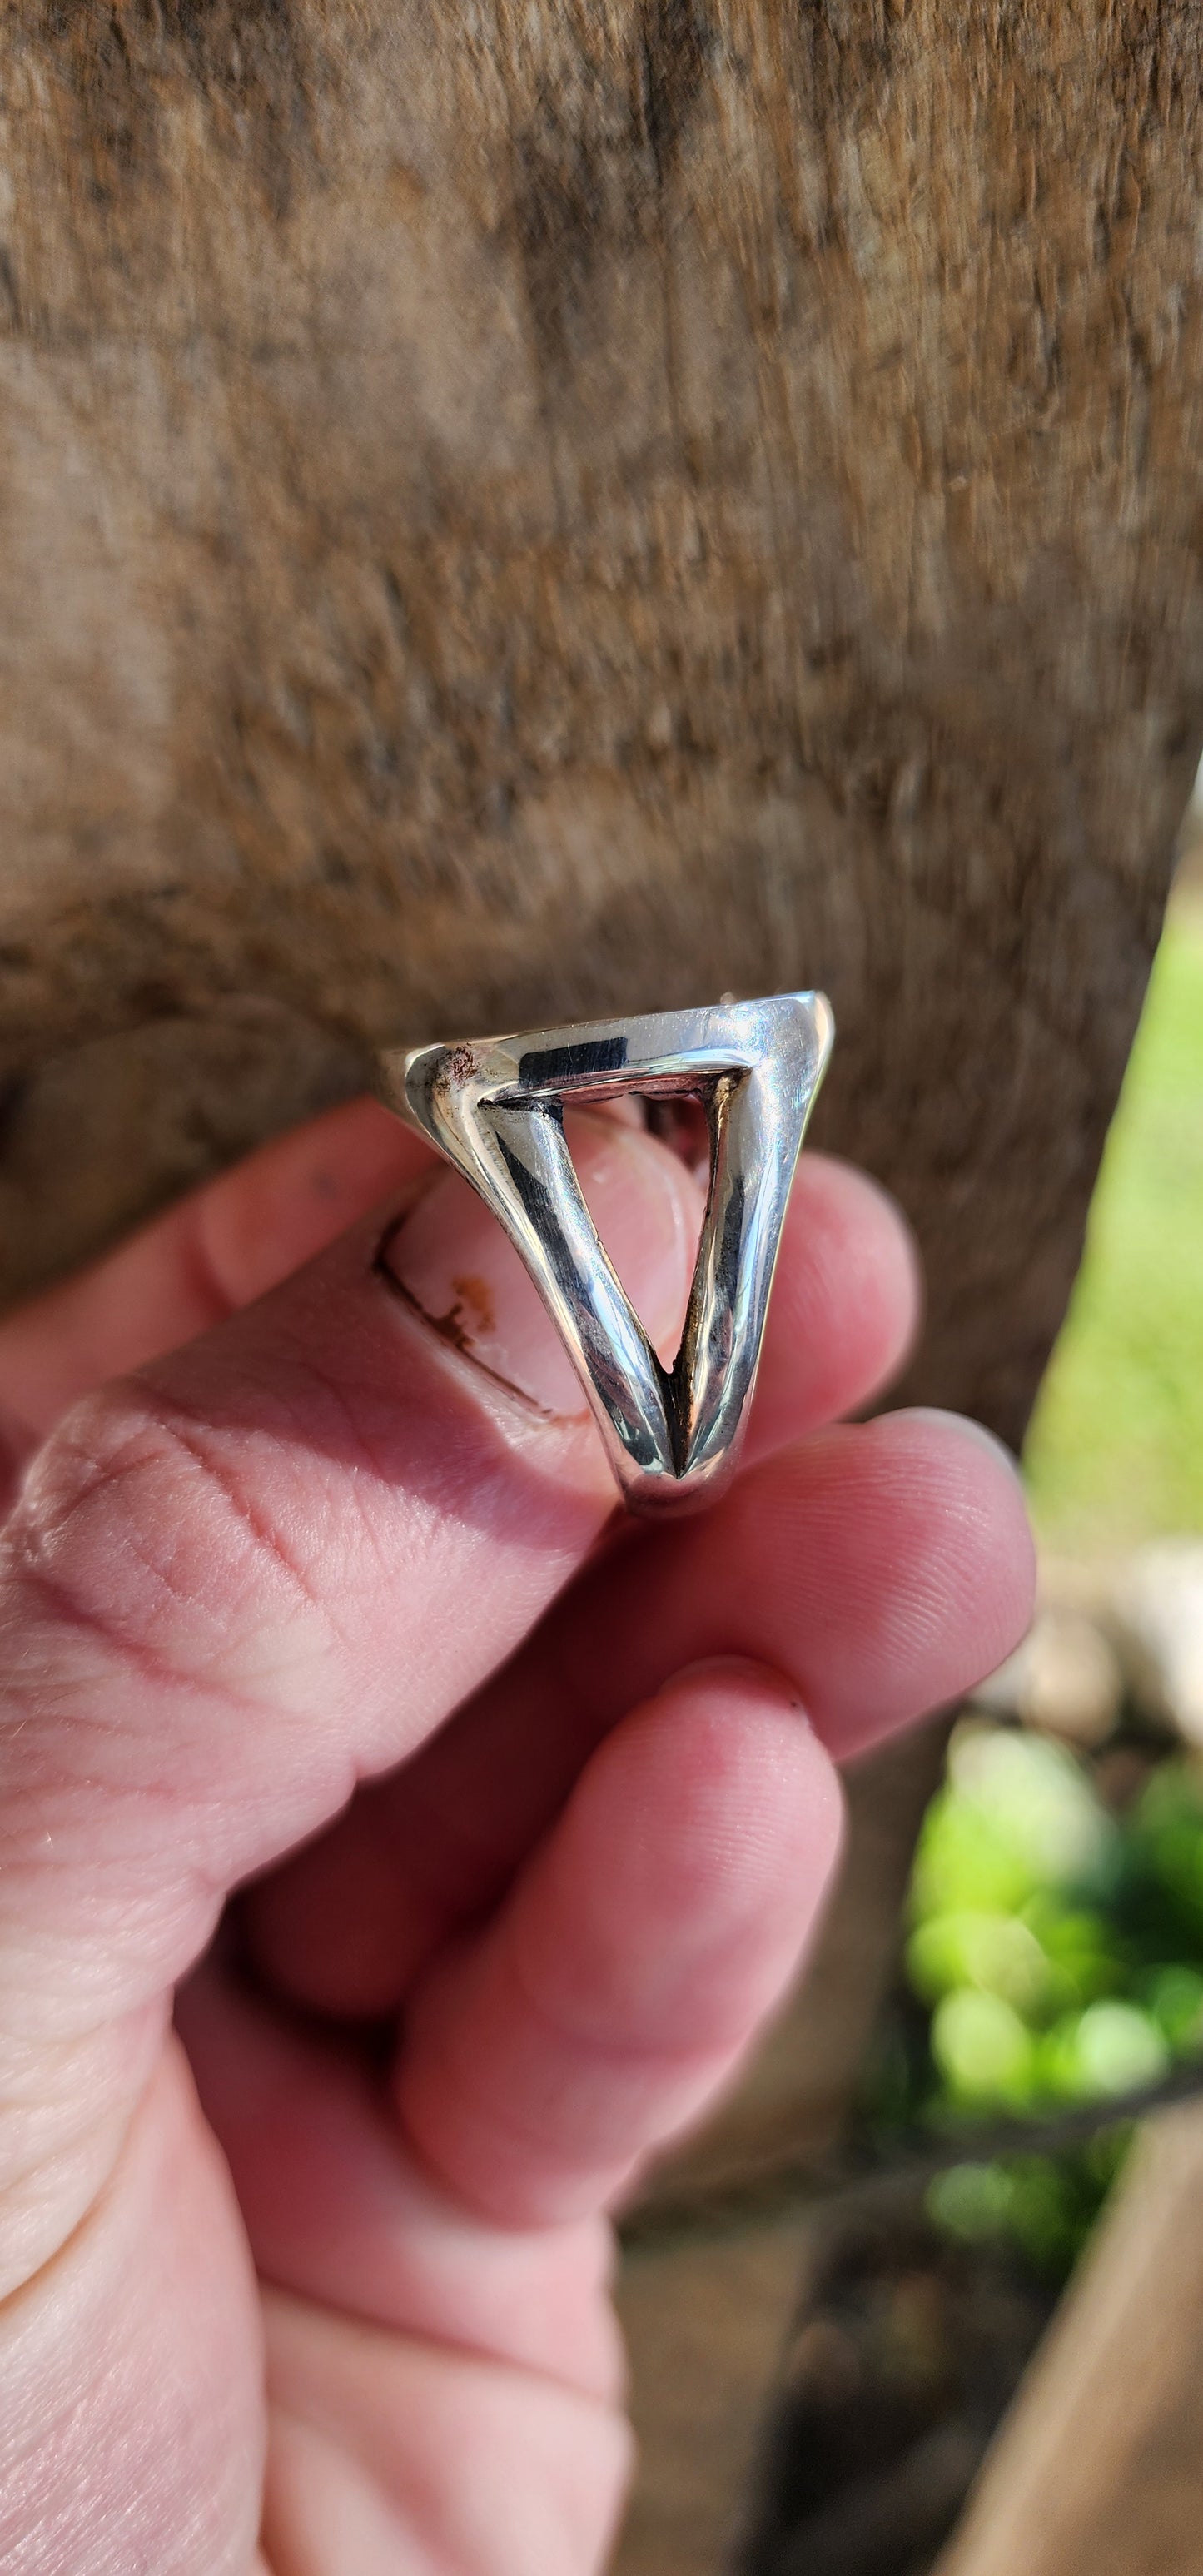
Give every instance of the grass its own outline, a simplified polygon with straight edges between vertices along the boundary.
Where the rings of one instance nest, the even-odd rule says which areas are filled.
[[[1092,1207],[1085,1260],[1035,1411],[1024,1460],[1034,1518],[1043,1544],[1062,1553],[1109,1553],[1155,1533],[1203,1529],[1203,896],[1195,890],[1180,895],[1168,918]]]

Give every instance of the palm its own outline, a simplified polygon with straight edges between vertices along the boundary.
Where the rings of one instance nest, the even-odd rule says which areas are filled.
[[[207,2025],[200,2049],[228,2137],[239,2144],[247,2217],[269,2253],[283,2232],[271,2206],[289,2208],[281,2268],[315,2278],[311,2296],[255,2281],[245,2219],[214,2156],[211,2131],[171,2050],[147,2095],[102,2250],[137,2305],[151,2384],[168,2377],[178,2418],[142,2537],[146,2565],[242,2572],[260,2532],[262,2560],[278,2576],[419,2569],[511,2571],[592,2565],[620,2494],[627,2446],[618,2398],[618,2351],[605,2288],[607,2233],[597,2220],[518,2236],[477,2225],[404,2165],[381,2104],[357,2069],[324,2066],[244,2007],[210,1993],[190,2014]],[[262,2119],[265,2087],[279,2081],[277,2118]],[[422,2331],[413,2331],[415,2272],[422,2276]]]
[[[0,2128],[0,2369],[10,2377],[0,2455],[0,2552],[17,2567],[210,2576],[511,2576],[598,2568],[621,2500],[626,2454],[605,2218],[651,2152],[711,2098],[791,1972],[833,1861],[839,1812],[829,1758],[946,1696],[1005,1652],[1025,1614],[1030,1568],[1016,1495],[991,1457],[926,1417],[821,1434],[889,1371],[912,1328],[914,1279],[896,1219],[855,1177],[816,1162],[799,1183],[758,1398],[757,1463],[714,1516],[613,1550],[601,1544],[610,1495],[587,1422],[518,1408],[390,1302],[371,1271],[379,1219],[278,1292],[70,1419],[31,1467],[7,1533],[0,1944],[6,2104]],[[415,1148],[363,1106],[288,1142],[152,1230],[106,1268],[0,1329],[0,1402],[41,1438],[81,1389],[186,1338],[252,1297],[414,1168]],[[670,1338],[685,1294],[690,1181],[646,1140],[617,1161],[651,1196],[629,1220],[655,1303]],[[512,1348],[544,1328],[502,1278]],[[603,1198],[616,1158],[604,1134],[591,1145]]]

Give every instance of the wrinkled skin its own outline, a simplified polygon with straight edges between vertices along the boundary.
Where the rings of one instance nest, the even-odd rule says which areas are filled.
[[[245,2576],[583,2576],[604,2564],[629,2467],[620,2357],[608,2296],[608,2216],[651,2152],[709,2104],[797,1967],[839,1845],[838,1760],[963,1689],[1011,1648],[1029,1617],[1032,1560],[1018,1488],[1001,1452],[949,1417],[904,1414],[831,1428],[890,1378],[917,1327],[916,1269],[902,1221],[874,1188],[841,1165],[804,1157],[791,1205],[746,1467],[727,1501],[687,1523],[618,1534],[601,1449],[501,1237],[480,1238],[472,1279],[483,1336],[433,1329],[416,1302],[440,1256],[419,1240],[433,1174],[420,1146],[363,1102],[277,1144],[0,1329],[0,1386],[11,1482],[0,1595],[0,2561],[38,2576]],[[663,1143],[592,1118],[576,1144],[586,1190],[651,1330],[667,1349],[684,1310],[696,1184]],[[402,1295],[376,1258],[387,1241],[412,1293]]]

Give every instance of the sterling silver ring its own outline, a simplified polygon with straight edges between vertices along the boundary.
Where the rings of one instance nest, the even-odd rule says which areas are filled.
[[[831,1051],[835,1020],[823,994],[803,991],[679,1012],[616,1019],[388,1052],[379,1059],[381,1097],[473,1184],[525,1262],[581,1378],[627,1506],[638,1513],[687,1509],[715,1500],[734,1472],[753,1390],[783,1220],[801,1140]],[[585,1205],[564,1135],[564,1106],[612,1100],[625,1094],[695,1098],[705,1109],[710,1141],[709,1190],[682,1339],[671,1369],[662,1364],[624,1293]]]

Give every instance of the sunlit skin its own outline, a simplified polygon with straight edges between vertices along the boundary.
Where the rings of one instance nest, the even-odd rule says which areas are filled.
[[[287,1137],[164,1217],[93,1270],[0,1326],[0,1403],[10,1496],[0,1580],[0,2559],[23,2575],[586,2576],[604,2566],[629,2469],[620,2353],[608,2298],[609,2218],[656,2149],[705,2111],[797,1969],[839,1847],[837,1761],[962,1690],[1010,1650],[1029,1618],[1033,1562],[1018,1485],[1000,1452],[951,1418],[921,1413],[839,1425],[891,1379],[917,1328],[917,1268],[902,1220],[874,1187],[842,1165],[805,1156],[791,1204],[745,1471],[713,1514],[621,1535],[598,1438],[582,1410],[541,1411],[432,1329],[376,1260],[431,1175],[424,1148],[363,1101]],[[696,1183],[663,1143],[636,1139],[647,1204],[629,1230],[650,1330],[670,1342],[686,1293]],[[538,1345],[497,1238],[501,1304]]]

